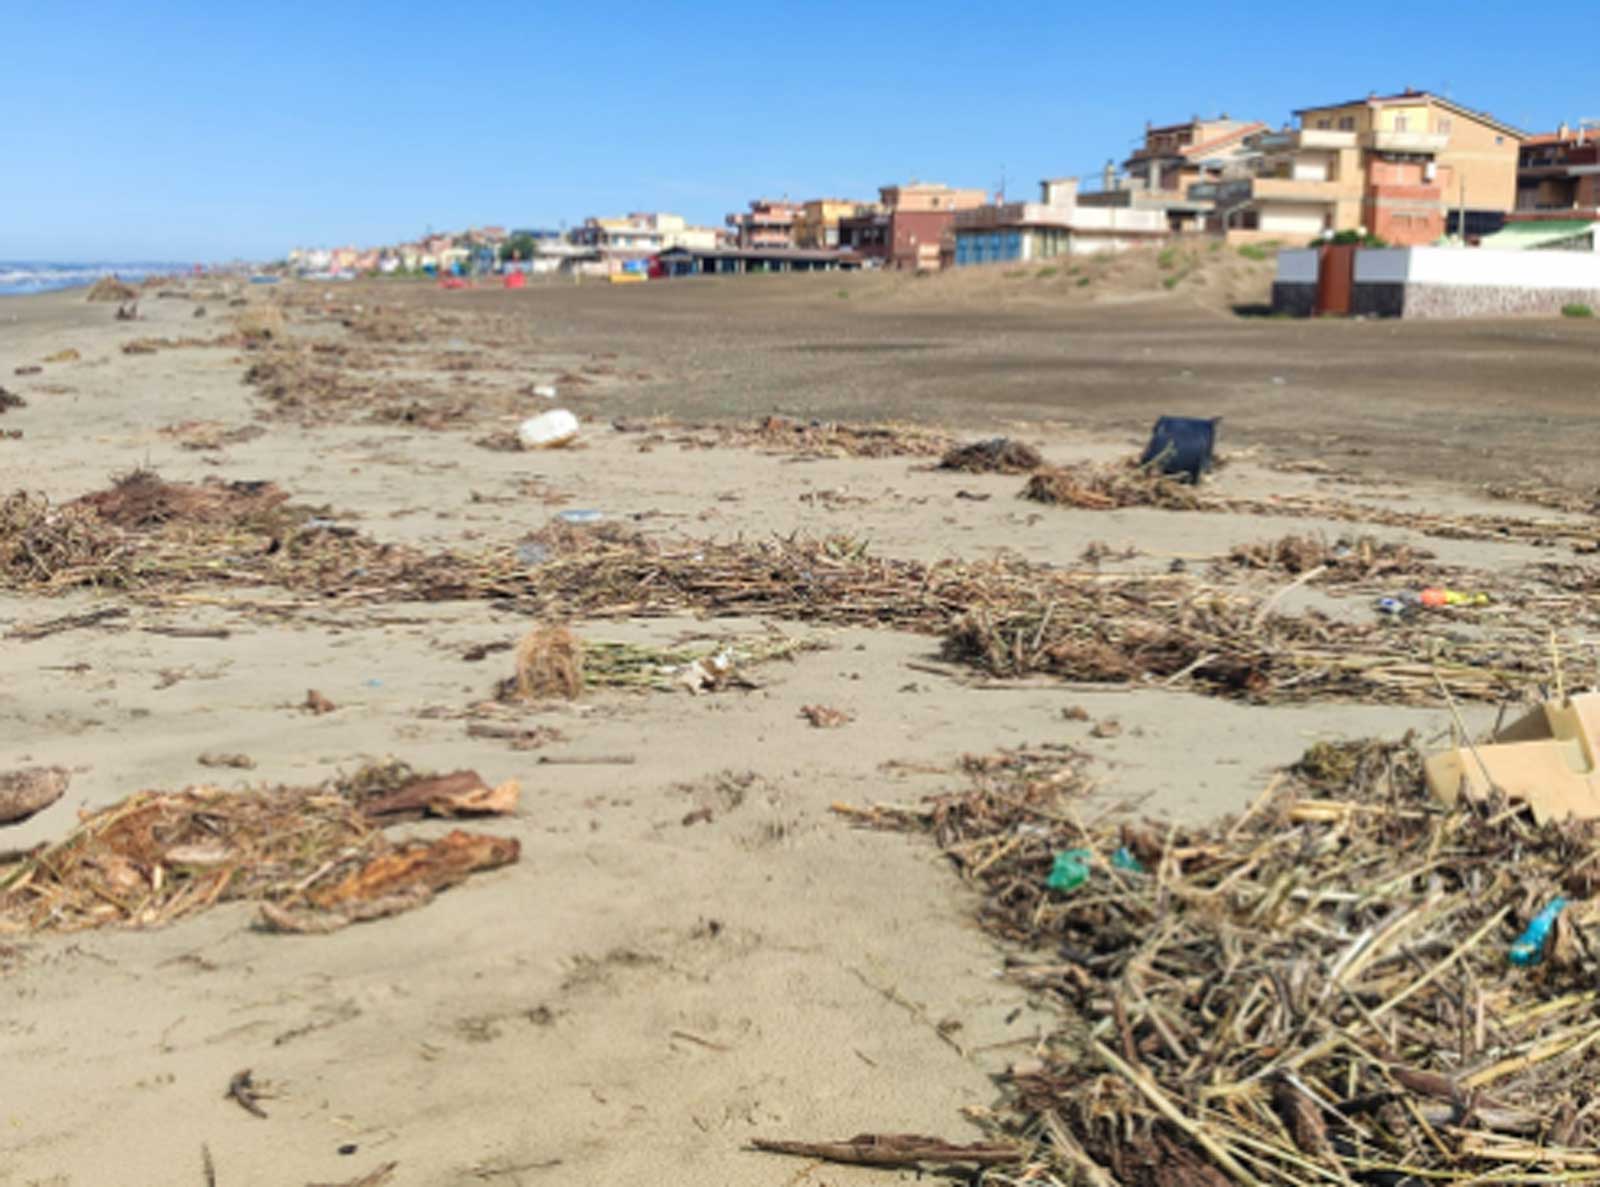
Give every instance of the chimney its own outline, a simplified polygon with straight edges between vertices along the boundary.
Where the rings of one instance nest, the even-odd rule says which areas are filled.
[[[1568,139],[1570,135],[1570,128],[1566,122],[1562,121],[1559,126],[1557,133],[1558,139],[1564,141]]]
[[[1102,186],[1105,191],[1113,191],[1116,187],[1116,170],[1114,161],[1108,159],[1103,170],[1103,179]]]

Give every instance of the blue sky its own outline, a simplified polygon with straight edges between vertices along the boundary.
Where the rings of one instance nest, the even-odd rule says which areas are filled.
[[[1354,11],[1342,28],[1282,3],[976,5],[968,3],[504,3],[442,4],[283,0],[262,4],[8,0],[0,17],[0,259],[272,259],[296,244],[383,243],[470,224],[555,225],[596,214],[660,208],[712,223],[756,196],[873,196],[879,185],[916,178],[1027,192],[1040,176],[1097,173],[1108,157],[1123,158],[1149,118],[1161,123],[1218,112],[1282,123],[1294,107],[1411,86],[1433,89],[1534,131],[1600,112],[1582,53],[1551,53],[1547,38],[1525,33],[1499,2]]]

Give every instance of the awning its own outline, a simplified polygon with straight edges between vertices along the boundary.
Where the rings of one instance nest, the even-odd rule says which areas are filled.
[[[1599,224],[1586,220],[1546,220],[1508,224],[1501,230],[1484,237],[1479,246],[1484,249],[1511,250],[1529,250],[1539,248],[1594,232]]]

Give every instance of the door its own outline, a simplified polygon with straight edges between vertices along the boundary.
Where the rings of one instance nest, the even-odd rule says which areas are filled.
[[[1325,245],[1319,248],[1317,289],[1314,313],[1318,315],[1348,315],[1351,311],[1356,246],[1352,244],[1340,245]]]

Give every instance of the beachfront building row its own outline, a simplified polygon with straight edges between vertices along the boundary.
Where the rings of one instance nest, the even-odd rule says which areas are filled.
[[[1166,213],[1155,208],[1079,206],[1077,178],[1042,180],[1040,201],[985,204],[956,212],[953,223],[954,248],[953,263],[959,267],[986,264],[1011,264],[1033,262],[1060,256],[1098,254],[1124,250],[1130,247],[1161,242],[1170,233]]]
[[[1208,233],[1236,241],[1303,242],[1326,233],[1362,232],[1402,245],[1435,243],[1450,234],[1475,239],[1501,228],[1518,203],[1518,154],[1527,134],[1488,114],[1427,92],[1408,89],[1398,93],[1298,109],[1293,124],[1274,131],[1261,122],[1220,117],[1146,128],[1144,143],[1123,162],[1121,174],[1109,164],[1100,190],[1080,195],[1080,205],[1161,209],[1174,233]]]

